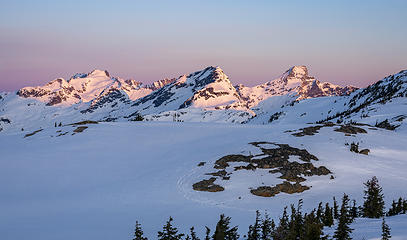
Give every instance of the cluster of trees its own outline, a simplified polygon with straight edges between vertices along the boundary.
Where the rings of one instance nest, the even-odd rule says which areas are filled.
[[[398,201],[393,200],[391,207],[388,212],[387,215],[388,216],[392,216],[400,214],[404,214],[407,213],[407,200],[400,197],[398,200]]]
[[[391,238],[390,229],[386,223],[384,217],[385,215],[392,216],[398,214],[406,213],[407,209],[407,200],[400,198],[397,202],[393,201],[391,209],[386,213],[383,193],[376,177],[374,177],[365,183],[364,198],[363,206],[357,206],[355,200],[351,201],[348,195],[344,194],[339,205],[334,196],[332,206],[328,203],[319,203],[318,207],[307,213],[303,213],[302,208],[303,201],[300,199],[297,205],[290,205],[290,215],[285,207],[277,225],[266,212],[263,218],[258,210],[256,213],[254,224],[250,225],[247,234],[242,237],[248,240],[294,240],[301,239],[308,240],[329,239],[329,236],[323,233],[323,227],[333,227],[335,220],[337,224],[333,237],[336,240],[346,240],[351,239],[351,234],[353,230],[350,225],[356,217],[378,218],[382,218],[382,239],[386,240]],[[238,227],[230,225],[231,218],[221,214],[212,235],[210,230],[207,226],[205,240],[239,240]],[[194,230],[193,226],[187,234],[178,233],[178,229],[172,225],[173,219],[171,216],[158,234],[158,240],[199,240]],[[148,240],[144,236],[140,225],[137,221],[133,240]]]

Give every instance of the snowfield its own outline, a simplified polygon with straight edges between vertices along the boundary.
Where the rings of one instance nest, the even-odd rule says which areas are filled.
[[[29,137],[23,138],[27,132],[10,131],[0,134],[0,231],[2,240],[29,239],[53,240],[58,239],[130,239],[136,219],[140,222],[147,237],[154,239],[169,216],[174,217],[174,223],[183,233],[194,225],[199,236],[203,238],[205,225],[213,230],[221,212],[232,217],[232,224],[238,225],[241,236],[247,233],[248,227],[254,220],[255,210],[267,211],[276,220],[285,206],[303,199],[305,211],[315,208],[320,201],[331,202],[333,195],[340,199],[345,192],[360,205],[363,197],[363,182],[376,175],[384,191],[387,208],[397,197],[407,197],[407,132],[403,126],[393,131],[363,127],[369,133],[346,136],[341,132],[332,131],[337,127],[325,127],[313,136],[296,137],[286,130],[296,130],[310,125],[278,122],[272,125],[169,122],[112,122],[108,123],[90,124],[83,132],[72,135],[75,126],[49,127]],[[318,157],[320,161],[313,161],[314,166],[324,166],[333,172],[334,179],[330,179],[330,175],[306,177],[304,185],[311,186],[310,190],[295,194],[282,193],[270,198],[260,197],[251,194],[249,188],[280,183],[279,174],[272,174],[260,169],[253,171],[240,170],[232,174],[230,180],[217,180],[216,184],[225,187],[225,191],[214,193],[193,191],[192,184],[207,177],[204,173],[213,172],[213,163],[221,157],[230,154],[257,154],[258,149],[248,144],[254,141],[263,141],[288,144],[293,147],[304,149]],[[354,239],[379,239],[381,230],[381,220],[357,219],[352,227],[358,229],[354,231]],[[407,239],[407,215],[401,215],[385,219],[392,229],[393,239]],[[351,153],[346,143],[360,142],[360,149],[366,148],[370,149],[369,155]],[[334,229],[325,229],[327,233],[332,233]],[[207,162],[201,167],[196,166],[201,162]],[[301,161],[293,157],[289,161]],[[67,132],[63,137],[56,135]]]

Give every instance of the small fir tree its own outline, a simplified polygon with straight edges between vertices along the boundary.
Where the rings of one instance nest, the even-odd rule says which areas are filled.
[[[333,210],[332,209],[329,205],[329,203],[326,203],[324,217],[324,225],[330,227],[334,224]]]
[[[318,205],[318,207],[316,213],[316,218],[319,222],[323,222],[323,215],[324,211],[322,202],[321,201]]]
[[[364,184],[366,188],[364,191],[364,200],[365,200],[362,208],[362,212],[364,217],[373,218],[379,218],[383,216],[384,216],[384,197],[382,193],[382,189],[378,183],[378,179],[374,176],[371,180],[369,180],[365,183]]]
[[[232,228],[229,226],[231,218],[229,217],[227,217],[223,214],[221,214],[214,233],[212,237],[215,240],[237,240],[239,237],[238,232],[237,234],[238,227],[236,226]]]
[[[333,215],[334,219],[338,219],[339,215],[338,209],[338,205],[335,197],[333,197]]]
[[[141,225],[137,220],[135,226],[134,236],[133,240],[147,240],[147,238],[142,235],[144,234],[143,231],[141,227]]]
[[[272,235],[274,240],[281,240],[286,239],[289,232],[289,220],[287,212],[287,207],[285,207],[283,211],[283,214],[279,221],[279,223]]]
[[[358,217],[358,208],[356,204],[356,200],[353,200],[352,202],[352,206],[350,210],[350,215],[352,219],[354,219]]]
[[[309,214],[305,214],[304,219],[304,234],[303,239],[317,240],[321,239],[322,234],[323,236],[323,230],[322,232],[323,226],[324,225],[320,223],[315,213],[315,211],[313,211]]]
[[[382,240],[389,240],[391,237],[390,227],[386,224],[385,219],[383,216],[382,223]]]
[[[292,208],[291,220],[289,225],[290,225],[289,229],[289,233],[287,239],[303,239],[303,228],[304,226],[303,221],[302,210],[301,212],[303,200],[301,199],[300,199],[297,206],[297,209],[295,209],[293,205],[291,206]]]
[[[196,233],[193,226],[192,228],[191,226],[190,230],[191,240],[199,240],[199,239],[196,235]]]
[[[264,219],[262,220],[261,227],[261,240],[271,240],[272,238],[272,233],[274,230],[275,225],[273,228],[274,222],[274,221],[269,219],[271,218],[269,216],[266,211]]]
[[[353,229],[350,228],[349,225],[352,221],[350,216],[349,215],[349,198],[345,193],[342,199],[342,203],[341,207],[338,221],[338,225],[334,233],[334,239],[339,240],[351,240],[351,239],[350,235]]]
[[[259,240],[260,238],[261,233],[262,229],[260,215],[259,211],[257,210],[256,212],[256,216],[254,225],[250,225],[249,228],[248,234],[247,235],[247,239],[250,240]]]
[[[206,226],[205,225],[206,231],[205,240],[210,240],[210,228]]]
[[[172,225],[173,218],[171,216],[169,219],[163,227],[163,230],[158,232],[158,239],[161,240],[180,240],[185,235],[183,234],[178,233],[178,229]]]

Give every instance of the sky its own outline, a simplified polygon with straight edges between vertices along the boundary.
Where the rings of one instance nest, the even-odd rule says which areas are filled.
[[[146,1],[106,0],[90,1],[0,0],[0,91],[13,91],[25,86],[42,85],[58,77],[69,79],[74,73],[91,71],[95,69],[108,70],[112,75],[124,78],[131,78],[147,83],[161,79],[174,77],[200,70],[208,66],[220,66],[235,85],[240,83],[251,86],[272,80],[294,65],[306,65],[311,75],[320,80],[343,85],[348,84],[364,87],[386,76],[407,68],[407,0],[328,1],[216,0],[197,1],[163,0]]]

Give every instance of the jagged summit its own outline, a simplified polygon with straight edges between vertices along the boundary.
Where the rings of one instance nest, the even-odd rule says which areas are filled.
[[[43,86],[33,87],[27,87],[20,89],[17,93],[18,96],[26,98],[35,98],[45,103],[49,106],[58,105],[63,105],[68,106],[79,103],[84,102],[84,103],[96,101],[107,94],[105,92],[111,92],[124,91],[132,101],[145,96],[158,89],[176,80],[173,79],[165,79],[154,82],[149,85],[145,85],[132,79],[125,80],[117,77],[111,77],[107,70],[102,70],[96,69],[88,73],[76,73],[67,81],[62,78],[59,78],[51,81]]]
[[[349,94],[357,88],[350,86],[343,87],[326,82],[320,82],[313,77],[309,76],[307,67],[303,65],[291,67],[277,78],[268,82],[252,87],[246,87],[242,85],[236,86],[238,93],[247,103],[249,108],[257,105],[262,101],[274,96],[288,95],[293,96],[294,100],[299,100],[309,98],[326,96],[343,95]]]
[[[285,72],[286,76],[285,78],[286,80],[291,79],[299,79],[304,80],[311,79],[313,78],[308,75],[308,69],[307,67],[303,65],[298,65],[300,66],[294,66],[290,68]]]

